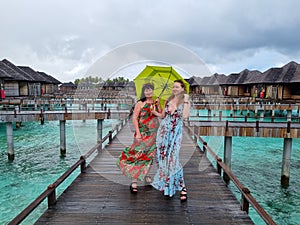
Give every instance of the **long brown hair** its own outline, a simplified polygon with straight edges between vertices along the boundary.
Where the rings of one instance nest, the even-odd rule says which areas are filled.
[[[186,88],[184,83],[183,80],[177,79],[179,80],[176,80],[172,83],[180,83],[181,87],[185,90],[184,91],[180,93],[179,98],[179,100],[177,104],[177,107],[184,102],[184,94],[186,94]],[[176,96],[173,94],[168,98],[167,102],[171,102],[169,101],[171,100]]]

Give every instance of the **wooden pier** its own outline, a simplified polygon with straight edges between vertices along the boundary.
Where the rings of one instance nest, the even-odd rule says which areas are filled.
[[[137,195],[132,195],[129,191],[130,180],[123,176],[116,165],[116,160],[122,150],[127,146],[131,144],[133,134],[130,126],[125,126],[109,145],[99,153],[87,168],[85,173],[80,174],[79,176],[57,200],[57,203],[49,208],[38,220],[35,224],[206,224],[254,224],[245,211],[242,211],[240,203],[233,195],[215,169],[206,159],[198,147],[194,145],[194,141],[185,133],[183,140],[181,154],[181,159],[184,166],[184,173],[188,191],[188,202],[181,204],[178,193],[172,198],[165,198],[161,192],[139,183],[139,190]],[[155,169],[150,173],[153,174]],[[155,164],[152,168],[156,168]]]

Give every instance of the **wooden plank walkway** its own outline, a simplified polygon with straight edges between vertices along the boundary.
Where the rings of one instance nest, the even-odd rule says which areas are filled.
[[[212,224],[240,224],[254,224],[247,214],[240,210],[240,204],[225,184],[216,171],[206,159],[195,145],[193,140],[184,131],[181,153],[181,159],[184,166],[184,172],[188,193],[188,201],[184,203],[179,202],[179,192],[172,198],[164,197],[162,193],[148,186],[144,186],[140,183],[138,194],[132,195],[129,190],[130,180],[123,176],[115,163],[117,157],[125,146],[129,146],[132,142],[133,131],[131,123],[127,123],[117,136],[114,138],[113,142],[104,149],[92,160],[85,173],[79,175],[79,176],[58,199],[56,205],[48,209],[38,220],[35,224],[39,225],[50,224],[59,224],[63,225],[78,224],[173,224],[203,224],[207,225]],[[156,162],[150,172],[152,175],[156,168]]]

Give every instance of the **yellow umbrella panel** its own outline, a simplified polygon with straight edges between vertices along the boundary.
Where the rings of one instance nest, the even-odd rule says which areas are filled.
[[[135,85],[136,89],[137,99],[140,99],[142,87],[145,83],[151,83],[154,85],[154,89],[153,98],[155,99],[160,96],[161,101],[161,105],[163,105],[165,100],[169,98],[172,94],[173,84],[175,80],[181,80],[184,82],[187,93],[189,93],[189,83],[185,81],[182,77],[175,69],[171,67],[161,66],[151,66],[147,65],[144,69],[134,80]]]

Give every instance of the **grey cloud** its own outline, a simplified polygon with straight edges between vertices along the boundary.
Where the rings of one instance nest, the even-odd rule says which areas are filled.
[[[35,64],[28,66],[37,67],[41,66],[55,72],[61,67],[60,75],[64,73],[69,77],[71,72],[76,70],[81,65],[88,65],[104,54],[124,44],[147,40],[157,40],[175,43],[188,48],[206,62],[222,72],[222,68],[227,68],[235,63],[246,68],[250,62],[254,64],[250,57],[255,57],[263,51],[270,51],[280,58],[276,62],[286,59],[296,59],[300,57],[299,34],[300,16],[298,12],[300,2],[296,0],[288,0],[283,2],[278,0],[247,0],[243,1],[235,0],[197,1],[190,0],[180,1],[137,1],[133,0],[123,1],[118,0],[104,1],[89,0],[84,2],[77,0],[73,1],[43,0],[13,1],[0,1],[1,12],[0,17],[0,25],[1,29],[0,44],[2,57],[9,57],[12,62],[19,61],[26,62],[28,55],[32,55],[32,59],[27,61]],[[57,64],[55,70],[50,67],[54,60]],[[160,52],[163,58],[168,52]],[[17,52],[18,46],[24,46]],[[148,50],[148,58],[152,52]],[[74,73],[74,77],[81,76]],[[269,66],[273,66],[271,61]]]

